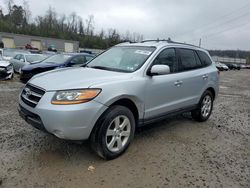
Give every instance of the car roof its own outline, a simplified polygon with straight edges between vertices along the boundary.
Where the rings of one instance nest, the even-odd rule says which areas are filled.
[[[131,42],[127,42],[121,43],[115,46],[132,46],[147,47],[151,47],[160,48],[169,46],[170,47],[187,48],[191,49],[204,51],[207,52],[206,50],[200,47],[190,44],[185,43],[175,42],[171,40],[145,40],[145,41],[133,43]]]

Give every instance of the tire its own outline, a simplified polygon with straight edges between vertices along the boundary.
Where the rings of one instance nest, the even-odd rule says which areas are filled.
[[[91,134],[90,139],[92,149],[101,157],[107,160],[110,160],[116,158],[125,152],[129,145],[133,139],[135,130],[135,119],[133,114],[127,107],[121,106],[116,105],[109,108],[100,118],[97,122],[94,129]],[[124,126],[122,129],[122,124]]]
[[[193,119],[197,120],[195,121],[203,122],[207,120],[210,116],[212,112],[213,106],[214,97],[212,93],[210,91],[206,90],[203,94],[198,105],[198,108],[194,110],[191,112]]]

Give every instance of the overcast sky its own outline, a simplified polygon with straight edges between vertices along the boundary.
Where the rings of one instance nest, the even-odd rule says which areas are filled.
[[[163,39],[170,37],[174,40],[183,42],[192,43],[198,45],[200,37],[202,40],[202,47],[209,49],[235,49],[250,50],[250,0],[136,0],[59,0],[28,0],[33,18],[38,15],[44,15],[49,6],[54,8],[59,14],[69,14],[73,12],[85,19],[90,15],[94,15],[95,25],[95,32],[99,31],[102,29],[115,28],[121,33],[125,34],[127,30],[131,32],[136,32],[144,35],[144,39],[154,39],[158,38]],[[22,4],[22,0],[13,0],[18,4]],[[0,5],[4,6],[5,0],[0,0]]]

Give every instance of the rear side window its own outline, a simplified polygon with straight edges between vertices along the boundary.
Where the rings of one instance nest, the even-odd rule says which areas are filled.
[[[203,65],[203,66],[207,66],[212,64],[212,62],[208,55],[204,52],[202,51],[197,51],[198,54]]]
[[[181,64],[180,71],[192,70],[197,68],[201,67],[201,63],[196,53],[195,52],[195,51],[187,49],[179,49],[179,53],[181,61]]]

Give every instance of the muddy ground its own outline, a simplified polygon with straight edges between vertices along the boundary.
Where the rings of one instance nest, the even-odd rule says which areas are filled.
[[[220,94],[215,103],[213,114],[207,122],[199,123],[192,120],[189,114],[176,116],[137,131],[134,141],[126,153],[119,158],[111,161],[104,161],[93,153],[86,142],[81,145],[64,141],[34,129],[20,118],[17,111],[17,95],[23,85],[16,78],[12,81],[0,81],[0,187],[33,187],[37,188],[44,187],[136,187],[250,187],[250,70],[221,72]],[[87,170],[89,166],[95,167],[92,171]]]

